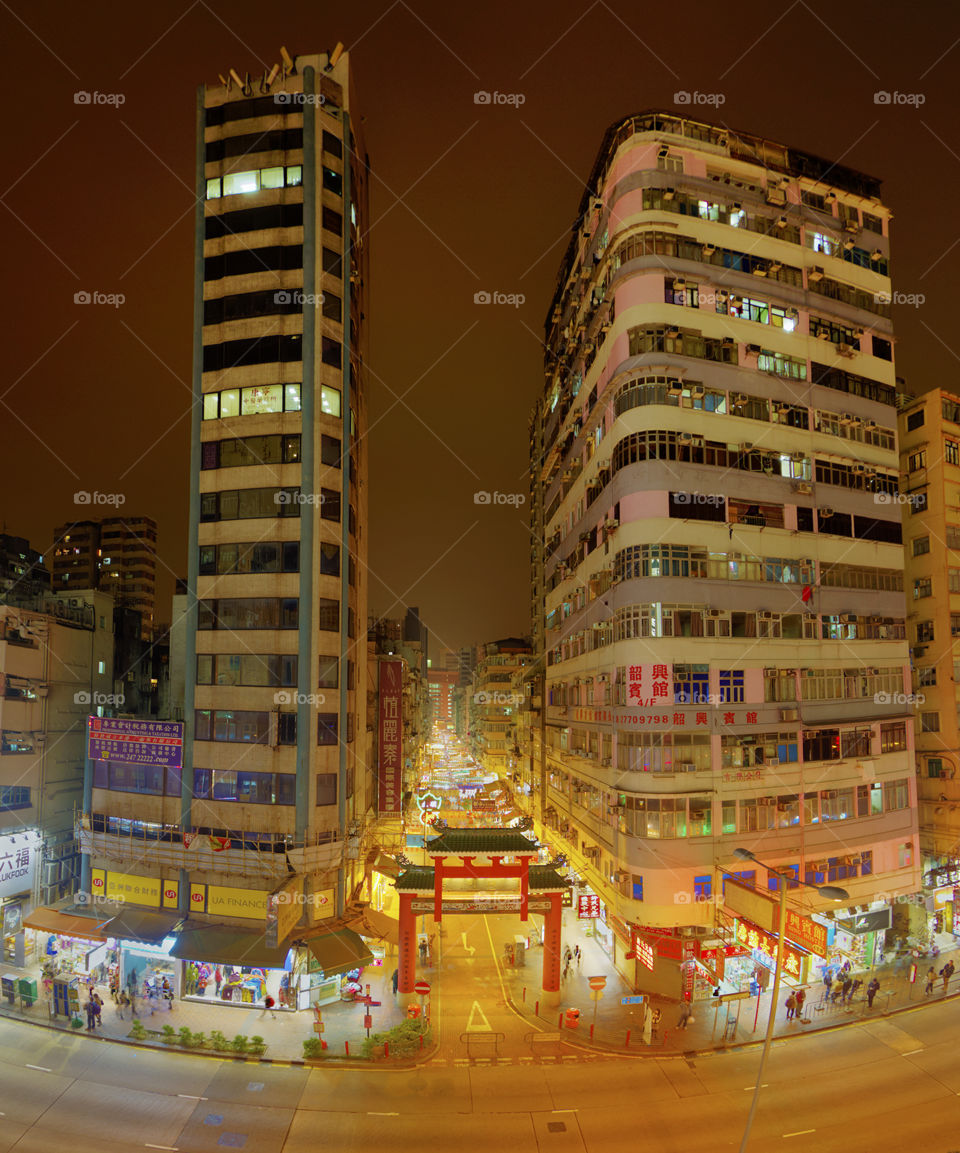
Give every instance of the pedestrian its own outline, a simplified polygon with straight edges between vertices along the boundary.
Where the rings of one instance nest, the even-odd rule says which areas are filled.
[[[428,946],[425,938],[420,940],[419,945],[419,955],[421,964],[425,964],[427,959],[427,952]]]
[[[131,1016],[134,1020],[138,1018],[137,1003],[137,994],[135,988],[131,988],[127,998],[131,1008]]]
[[[852,978],[849,974],[844,977],[842,986],[841,1001],[842,1004],[846,1004],[852,988],[853,982]]]
[[[933,966],[930,966],[926,975],[926,982],[924,992],[926,996],[932,993],[937,974]]]
[[[868,1007],[872,1007],[873,1001],[881,985],[875,976],[868,985],[867,988],[867,993]]]
[[[662,1012],[659,1008],[655,1007],[651,1009],[651,1026],[652,1038],[656,1040],[658,1028],[662,1019]]]
[[[91,1001],[93,1005],[94,1016],[95,1020],[95,1026],[99,1028],[102,1024],[101,1016],[103,1003],[102,1000],[98,994],[94,992],[91,997]]]
[[[796,1004],[796,1015],[798,1018],[802,1017],[802,1012],[806,994],[805,990],[801,988],[794,993]]]
[[[271,995],[267,994],[264,999],[264,1004],[259,1019],[263,1019],[269,1010],[272,1019],[276,1020],[276,1015],[274,1012],[275,1000]]]
[[[580,946],[577,944],[574,949],[574,955],[578,971],[581,966],[582,955]]]
[[[945,994],[947,991],[948,984],[955,971],[955,967],[951,959],[943,968],[940,975],[943,977],[943,990]]]
[[[823,997],[824,1000],[830,1000],[831,988],[833,981],[832,973],[830,969],[826,968],[823,975],[823,983],[825,987]]]
[[[796,999],[795,994],[791,992],[786,1001],[786,1019],[790,1020],[794,1018],[796,1010]]]
[[[686,1029],[687,1025],[693,1020],[691,1006],[689,1002],[684,1002],[681,1007],[680,1014],[677,1026],[678,1029]]]
[[[397,967],[393,972],[391,977],[393,993],[396,997],[398,990],[399,976]]]
[[[118,996],[116,1010],[118,1016],[121,1020],[124,1019],[124,1011],[131,1003],[126,991],[121,991]]]
[[[88,999],[84,1006],[87,1021],[86,1030],[89,1031],[94,1031],[96,1019],[95,1008],[92,999]]]
[[[218,999],[220,995],[220,990],[223,980],[223,974],[220,966],[218,964],[215,970],[215,979],[216,995]]]
[[[562,977],[565,981],[569,975],[571,964],[571,958],[568,957],[565,959]]]

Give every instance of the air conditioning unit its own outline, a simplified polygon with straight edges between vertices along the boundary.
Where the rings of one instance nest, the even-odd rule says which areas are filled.
[[[844,623],[857,623],[858,618],[856,614],[846,614],[842,618]]]
[[[828,519],[832,518],[835,514],[834,510],[829,507],[822,507],[819,511],[819,515],[821,519]]]
[[[836,203],[838,199],[837,193],[833,190],[829,190],[824,196],[825,202],[830,203]]]
[[[813,489],[812,485],[807,482],[796,482],[793,486],[793,491],[799,494],[806,495],[812,495]]]
[[[696,771],[697,767],[695,763],[685,762],[679,764],[679,771],[684,772],[692,772]]]
[[[612,757],[607,757],[602,759],[601,764],[604,767],[612,767]],[[619,811],[615,806],[612,810],[613,812]]]
[[[775,273],[779,272],[783,266],[781,262],[777,261],[772,261],[769,266],[770,272]]]
[[[686,281],[683,277],[679,277],[673,280],[672,285],[673,289],[678,291],[686,289]]]
[[[757,264],[751,270],[753,275],[760,277],[766,277],[768,272],[768,266]]]
[[[702,247],[702,256],[712,256],[716,251],[716,247],[711,244],[704,244]]]
[[[759,356],[761,350],[761,346],[754,344],[748,344],[746,348],[747,353],[751,355]]]
[[[852,466],[852,473],[862,475],[867,473],[868,469],[866,465],[862,464],[856,464]]]
[[[788,223],[788,219],[786,215],[782,215],[777,218],[775,223],[778,228],[782,229],[787,227]]]
[[[743,442],[739,446],[739,452],[742,454],[746,454],[752,452],[754,448],[753,443]]]
[[[663,199],[667,201],[671,201],[675,198],[676,194],[676,190],[672,188],[664,188],[663,191]]]
[[[799,710],[794,708],[795,709],[781,709],[779,712],[779,718],[781,722],[794,722],[800,720]]]
[[[860,229],[859,221],[855,218],[848,218],[843,220],[843,230],[849,233],[858,233]]]
[[[774,205],[782,206],[786,204],[786,193],[782,188],[774,186],[767,186],[765,193],[765,198],[767,203]]]
[[[808,270],[807,277],[808,281],[816,282],[822,279],[824,275],[824,271],[822,267],[818,266],[813,266]]]
[[[772,619],[774,615],[771,611],[764,610],[760,611],[758,615],[760,619],[764,620],[768,620]]]
[[[738,392],[730,393],[730,400],[732,405],[737,406],[745,404],[748,398],[746,394]]]
[[[857,424],[858,422],[857,418],[852,413],[842,413],[840,419],[840,424],[846,426],[851,426]]]
[[[705,389],[703,385],[693,385],[690,389],[691,398],[702,398],[705,394]]]
[[[679,435],[678,440],[680,444],[692,444],[695,438],[692,433],[682,432]]]
[[[846,357],[853,357],[858,350],[853,345],[843,342],[837,343],[837,354]]]
[[[608,531],[616,530],[619,526],[619,520],[611,518],[604,521],[604,528]]]
[[[708,617],[713,618],[718,618],[722,616],[722,610],[710,608],[707,612]]]
[[[825,790],[823,796],[827,799],[836,799],[837,795],[838,795],[837,790]]]
[[[666,335],[668,338],[675,339],[680,336],[680,329],[676,326],[669,326],[666,330]]]

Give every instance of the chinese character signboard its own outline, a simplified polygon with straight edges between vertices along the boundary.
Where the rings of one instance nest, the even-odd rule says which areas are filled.
[[[578,919],[591,919],[600,917],[600,899],[598,895],[592,894],[582,894],[578,896]]]
[[[174,721],[150,721],[88,716],[88,756],[95,761],[118,761],[130,763],[178,768],[182,766],[183,723]]]
[[[402,803],[402,756],[403,734],[402,699],[403,662],[399,660],[387,660],[379,662],[379,749],[378,772],[379,785],[378,808],[380,814],[400,815]]]
[[[770,969],[774,969],[777,941],[776,935],[764,931],[746,920],[738,919],[736,923],[736,937],[738,942],[751,950],[753,958]],[[784,940],[783,965],[783,972],[795,980],[805,980],[807,971],[806,954]]]
[[[655,948],[653,943],[645,939],[637,933],[635,929],[633,931],[633,950],[638,961],[651,971],[654,969],[655,955]]]
[[[668,664],[636,664],[627,667],[627,703],[632,706],[643,708],[653,708],[673,702],[672,679],[672,666]]]
[[[644,683],[636,687],[644,689],[644,697],[628,698],[628,707],[618,708],[588,707],[571,707],[566,714],[570,720],[594,723],[613,723],[619,728],[630,730],[672,730],[681,729],[706,733],[727,733],[732,729],[738,731],[751,730],[779,721],[779,711],[764,705],[752,710],[743,705],[675,705],[670,698],[658,698],[648,695],[647,690],[666,682],[657,681],[648,686]],[[656,704],[639,707],[637,701],[656,700]],[[628,678],[627,689],[628,695],[635,685]],[[649,666],[630,666],[645,669]]]
[[[827,949],[827,927],[788,907],[786,911],[785,930],[786,937],[802,946],[809,951],[821,957],[825,957]]]
[[[38,857],[40,852],[40,845],[34,832],[23,832],[0,838],[0,900],[24,893],[31,894],[33,890]]]

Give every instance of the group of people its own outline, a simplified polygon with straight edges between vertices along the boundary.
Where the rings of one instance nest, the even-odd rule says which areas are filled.
[[[562,976],[565,980],[568,976],[575,961],[578,970],[581,967],[582,955],[579,944],[577,944],[572,951],[569,945],[565,946],[563,957],[564,963]]]
[[[943,989],[944,995],[947,991],[949,982],[955,971],[955,965],[951,959],[939,970],[939,974],[932,965],[929,969],[926,976],[925,995],[932,994],[937,975],[943,980]]]
[[[86,1026],[86,1030],[91,1032],[102,1025],[101,1015],[102,1011],[103,1001],[95,991],[91,991],[84,1007],[87,1022]]]

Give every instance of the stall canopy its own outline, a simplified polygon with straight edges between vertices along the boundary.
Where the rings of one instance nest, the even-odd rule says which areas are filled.
[[[283,969],[288,950],[285,944],[278,948],[267,945],[262,931],[252,929],[247,930],[231,926],[187,927],[178,934],[176,943],[171,950],[171,955],[179,959],[192,960],[261,968]]]
[[[38,907],[23,920],[24,927],[87,940],[102,941],[113,935],[108,929],[110,917],[83,915],[49,907]]]
[[[333,976],[368,964],[374,957],[357,933],[348,928],[341,928],[310,939],[307,943],[308,948],[321,967],[325,976]]]
[[[122,911],[108,923],[107,934],[117,939],[151,944],[161,942],[167,937],[172,936],[174,927],[183,919],[181,914],[148,911],[129,908]]]
[[[385,913],[365,907],[358,915],[347,922],[347,927],[352,931],[370,939],[381,940],[394,945],[399,944],[399,922]]]
[[[865,913],[852,918],[836,918],[835,923],[838,928],[852,935],[858,935],[889,929],[892,923],[892,909],[888,907],[883,909]]]

